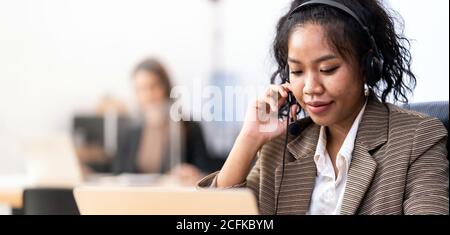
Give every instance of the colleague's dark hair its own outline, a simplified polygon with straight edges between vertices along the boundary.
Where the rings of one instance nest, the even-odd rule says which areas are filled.
[[[137,64],[132,73],[133,77],[140,71],[145,71],[151,73],[153,73],[160,81],[164,88],[166,96],[168,99],[170,96],[170,92],[172,88],[171,82],[168,74],[167,71],[161,62],[153,58],[147,58]]]
[[[319,4],[307,6],[289,19],[289,13],[298,6],[308,1],[306,0],[293,0],[290,9],[279,21],[277,25],[275,39],[273,43],[273,53],[278,66],[271,78],[271,82],[275,83],[278,77],[282,83],[288,79],[289,71],[287,62],[288,56],[288,40],[293,31],[299,26],[311,23],[322,25],[329,43],[345,60],[356,62],[365,81],[384,103],[390,94],[395,102],[408,102],[408,93],[412,92],[416,84],[416,79],[411,70],[411,55],[409,50],[410,46],[409,40],[402,35],[403,22],[400,16],[393,10],[389,11],[383,7],[379,0],[333,0],[346,6],[358,15],[358,16],[369,29],[375,40],[379,50],[384,58],[384,65],[381,76],[375,79],[367,75],[366,60],[371,48],[369,37],[356,20],[339,9]],[[400,30],[398,34],[395,27]]]

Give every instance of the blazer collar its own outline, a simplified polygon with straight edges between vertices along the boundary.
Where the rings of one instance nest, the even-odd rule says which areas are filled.
[[[298,137],[290,135],[290,140],[287,146],[287,148],[292,155],[296,160],[306,157],[315,152],[320,132],[320,126],[313,123],[312,119],[308,117],[296,123],[303,129]]]
[[[388,132],[389,112],[387,106],[379,101],[374,95],[370,95],[368,102],[359,127],[358,132],[355,143],[359,142],[360,143],[366,146],[369,151],[371,151],[377,148],[386,142],[388,137]]]
[[[360,204],[370,186],[376,171],[377,166],[377,162],[375,161],[376,151],[379,147],[386,143],[388,137],[389,121],[389,111],[385,104],[381,103],[374,95],[370,95],[365,112],[361,121],[355,141],[352,160],[350,164],[344,196],[340,214],[356,214]]]
[[[388,117],[389,113],[387,107],[383,104],[372,94],[369,99],[359,127],[355,142],[352,159],[349,170],[343,202],[341,209],[341,214],[355,214],[361,201],[369,187],[375,173],[377,165],[373,155],[375,150],[387,141],[388,131]],[[303,130],[298,137],[290,136],[290,141],[287,148],[291,155],[286,161],[284,181],[293,180],[290,175],[296,178],[295,181],[302,182],[301,188],[298,189],[295,196],[302,199],[295,205],[291,205],[290,209],[302,214],[308,212],[310,200],[315,181],[315,177],[317,173],[313,159],[320,131],[320,126],[314,124],[310,118],[305,118],[298,122],[300,126]],[[275,181],[278,181],[281,170],[279,166],[276,171],[276,177]],[[290,171],[299,172],[300,168],[302,170],[301,174],[286,174]],[[280,206],[282,203],[282,198],[280,198]],[[276,182],[277,188],[280,182]],[[280,209],[280,213],[284,212]]]

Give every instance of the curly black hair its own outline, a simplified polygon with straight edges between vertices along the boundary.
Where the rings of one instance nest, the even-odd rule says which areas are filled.
[[[338,9],[324,5],[316,4],[310,5],[292,15],[289,20],[290,12],[298,6],[308,1],[306,0],[293,0],[289,11],[278,21],[275,38],[273,44],[273,53],[278,67],[271,77],[271,84],[275,83],[279,78],[281,83],[287,81],[289,74],[287,61],[288,55],[288,39],[296,27],[310,23],[322,25],[329,43],[345,60],[352,60],[357,62],[365,82],[384,103],[391,94],[394,102],[408,103],[408,93],[412,93],[416,85],[416,78],[411,69],[411,57],[409,40],[403,36],[403,20],[397,12],[385,8],[379,0],[333,0],[346,6],[356,13],[368,28],[375,40],[379,50],[384,59],[384,64],[381,76],[377,77],[367,76],[367,71],[366,61],[368,53],[372,50],[368,35],[357,21],[346,13]]]

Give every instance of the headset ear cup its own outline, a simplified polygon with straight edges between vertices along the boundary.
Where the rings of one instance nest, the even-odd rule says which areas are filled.
[[[374,78],[373,63],[373,55],[372,53],[368,53],[365,59],[365,68],[366,82],[368,85],[372,85],[370,84],[373,83]]]
[[[367,54],[366,61],[366,82],[369,86],[373,86],[378,82],[381,77],[381,68],[379,59],[371,52]]]
[[[371,65],[372,69],[373,73],[372,71],[374,77],[372,77],[378,81],[381,77],[382,71],[382,66],[380,61],[376,56],[372,56],[372,61]]]

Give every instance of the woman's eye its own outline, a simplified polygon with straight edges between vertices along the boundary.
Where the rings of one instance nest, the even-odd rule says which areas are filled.
[[[301,75],[303,72],[301,71],[291,71],[291,74],[297,76]]]
[[[327,74],[328,75],[332,74],[340,67],[338,66],[334,67],[333,67],[329,69],[321,69],[320,72],[323,73]]]

